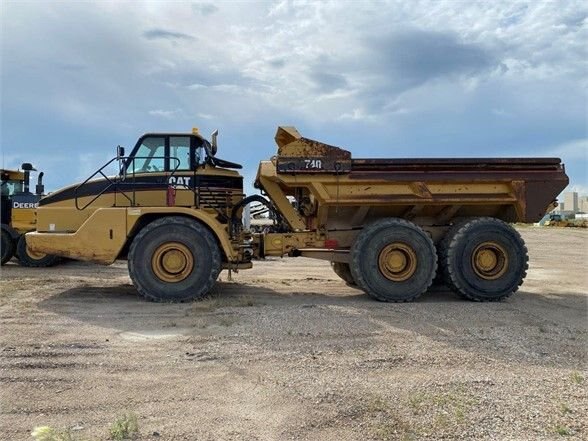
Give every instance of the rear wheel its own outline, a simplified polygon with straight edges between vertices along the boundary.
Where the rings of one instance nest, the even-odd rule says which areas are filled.
[[[443,256],[445,269],[444,274],[447,284],[460,295],[468,299],[478,301],[498,301],[508,297],[518,290],[524,279],[528,268],[528,258],[527,249],[519,233],[507,223],[494,218],[477,218],[462,224],[447,237],[445,250]]]
[[[437,267],[437,258],[434,244],[429,236],[420,227],[406,220],[394,218],[377,221],[363,229],[352,246],[350,267],[353,278],[356,282],[366,293],[380,301],[395,302],[404,302],[414,300],[427,290],[432,283]]]
[[[350,267],[348,263],[338,262],[331,262],[331,266],[333,270],[342,280],[346,282],[347,285],[352,286],[356,286],[356,284],[351,273]]]
[[[6,228],[2,227],[1,232],[1,265],[3,265],[9,261],[13,257],[15,250],[15,246],[14,242],[10,233]]]
[[[41,253],[36,253],[27,248],[26,243],[26,235],[22,234],[18,240],[16,254],[20,264],[27,267],[47,267],[52,266],[59,262],[60,258],[58,256]]]
[[[445,263],[447,259],[447,253],[451,240],[462,226],[471,219],[459,219],[450,226],[443,237],[437,245],[437,250],[438,262],[437,273],[433,283],[436,285],[445,285],[451,288],[451,282],[446,277],[446,267]]]
[[[156,301],[186,301],[204,297],[213,286],[221,270],[221,254],[215,238],[205,226],[191,219],[180,217],[168,217],[156,220],[144,227],[134,239],[130,247],[128,257],[128,265],[130,276],[139,293],[149,300]]]

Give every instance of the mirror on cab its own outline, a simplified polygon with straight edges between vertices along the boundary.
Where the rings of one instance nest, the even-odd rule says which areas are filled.
[[[117,147],[117,151],[116,156],[118,160],[119,164],[119,174],[122,178],[124,180],[126,176],[126,168],[124,162],[125,150],[123,146],[118,145]]]
[[[219,133],[218,129],[217,129],[213,131],[211,135],[211,145],[212,155],[215,156],[217,152],[218,148],[217,143],[218,132]]]

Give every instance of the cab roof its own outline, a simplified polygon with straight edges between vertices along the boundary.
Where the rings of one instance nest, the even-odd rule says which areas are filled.
[[[149,136],[190,136],[195,137],[202,140],[206,140],[203,136],[198,133],[190,132],[148,132],[150,133],[145,133],[138,138],[139,139]]]

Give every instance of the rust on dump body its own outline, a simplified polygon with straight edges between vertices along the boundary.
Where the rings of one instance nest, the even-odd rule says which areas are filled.
[[[276,142],[278,146],[278,152],[276,160],[278,173],[348,173],[351,169],[351,153],[341,148],[303,137],[299,133],[294,127],[279,127],[275,137]]]

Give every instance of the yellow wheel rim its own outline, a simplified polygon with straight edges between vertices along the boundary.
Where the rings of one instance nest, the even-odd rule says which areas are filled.
[[[40,260],[47,256],[47,254],[43,253],[39,253],[31,251],[28,247],[25,246],[25,251],[28,257],[32,259],[33,260]]]
[[[486,280],[494,280],[499,278],[505,274],[508,268],[508,255],[505,249],[499,244],[492,241],[482,243],[476,247],[472,255],[472,266],[475,273],[480,277]]]
[[[194,257],[189,249],[184,244],[176,242],[170,242],[161,245],[156,249],[152,257],[151,262],[152,270],[158,278],[166,282],[175,283],[182,281],[192,272],[194,265]]]
[[[380,272],[388,279],[395,282],[401,282],[409,279],[415,273],[417,266],[417,256],[415,251],[407,244],[400,242],[394,242],[383,248],[379,255],[378,264]]]

